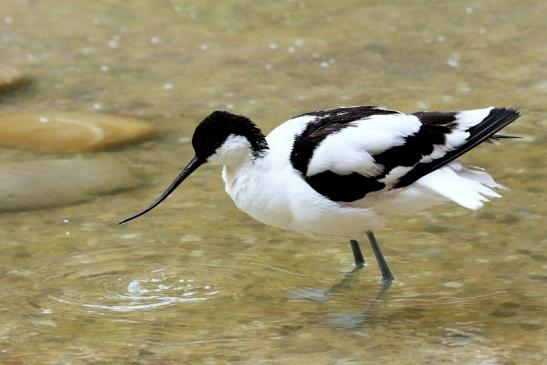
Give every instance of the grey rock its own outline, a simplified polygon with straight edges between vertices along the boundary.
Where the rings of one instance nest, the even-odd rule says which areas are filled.
[[[138,178],[134,176],[124,164],[108,158],[100,158],[90,159],[76,158],[16,163],[0,167],[0,211],[18,211],[45,208],[72,204],[90,199],[96,196],[136,187],[140,182]]]

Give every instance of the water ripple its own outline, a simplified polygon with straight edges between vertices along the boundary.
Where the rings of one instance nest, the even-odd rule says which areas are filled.
[[[88,303],[82,302],[83,298],[78,300],[62,298],[50,295],[50,298],[64,304],[80,306],[91,309],[96,309],[101,311],[118,312],[128,312],[152,310],[162,307],[170,306],[181,303],[188,303],[201,302],[220,294],[222,292],[214,288],[210,285],[203,285],[197,282],[193,279],[179,279],[180,275],[175,274],[173,275],[164,275],[157,277],[131,280],[127,285],[126,292],[112,292],[110,288],[104,287],[102,292],[95,299],[98,303]],[[125,278],[116,279],[122,283],[128,280]],[[110,284],[103,281],[104,285]]]
[[[239,290],[240,283],[230,275],[230,268],[207,265],[196,265],[194,270],[189,267],[181,267],[152,268],[142,263],[128,262],[112,252],[103,252],[99,255],[74,255],[56,267],[54,276],[44,276],[43,284],[52,289],[48,291],[48,298],[64,306],[68,305],[99,312],[130,312],[149,311],[176,305],[201,303],[232,295]]]

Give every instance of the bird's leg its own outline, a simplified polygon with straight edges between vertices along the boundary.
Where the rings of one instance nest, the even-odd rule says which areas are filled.
[[[358,241],[354,240],[350,240],[350,244],[352,249],[354,261],[353,268],[350,272],[346,273],[341,281],[334,285],[329,288],[325,293],[325,299],[329,297],[329,295],[338,290],[347,288],[356,277],[354,274],[361,269],[366,265],[366,261],[363,256],[362,252],[359,245]]]
[[[322,302],[327,300],[331,294],[339,290],[347,288],[356,277],[355,273],[364,267],[366,263],[359,245],[358,241],[354,240],[350,240],[350,243],[354,258],[354,269],[351,271],[345,274],[342,280],[328,289],[320,299],[314,299]],[[387,274],[384,274],[384,269],[382,269],[383,279],[381,287],[375,299],[371,301],[369,307],[373,307],[376,303],[381,301],[385,293],[386,293],[394,279],[387,265],[375,240],[374,243],[373,249],[379,262],[382,261],[385,267]],[[371,231],[370,234],[374,238]],[[370,245],[373,245],[372,240]]]
[[[361,251],[359,244],[356,240],[350,240],[350,244],[352,249],[354,260],[354,270],[352,271],[356,271],[360,269],[365,266],[366,262]]]
[[[372,231],[367,231],[367,236],[369,240],[370,244],[378,263],[379,267],[381,271],[382,275],[383,286],[387,284],[387,288],[394,281],[394,277],[390,270]]]

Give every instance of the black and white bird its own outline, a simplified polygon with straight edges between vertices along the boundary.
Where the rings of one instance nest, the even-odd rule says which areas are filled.
[[[121,222],[125,223],[150,211],[174,191],[193,171],[206,162],[223,166],[222,175],[226,190],[238,208],[262,223],[301,233],[314,238],[344,238],[350,240],[356,269],[362,267],[365,262],[357,241],[366,233],[379,265],[384,283],[394,279],[372,232],[382,227],[391,216],[411,213],[451,201],[471,210],[479,209],[490,198],[501,197],[494,189],[502,188],[489,174],[479,168],[465,166],[455,160],[484,141],[502,138],[495,134],[519,117],[517,110],[493,107],[455,112],[420,112],[409,114],[374,106],[352,106],[307,113],[290,119],[276,128],[266,137],[249,118],[223,111],[214,111],[197,126],[192,139],[195,156],[163,194],[145,209]]]

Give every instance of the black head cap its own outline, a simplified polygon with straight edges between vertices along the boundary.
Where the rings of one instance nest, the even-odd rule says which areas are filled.
[[[250,144],[255,156],[260,156],[262,152],[268,148],[266,140],[259,128],[250,120],[243,116],[233,114],[223,111],[214,111],[201,122],[196,128],[192,138],[192,144],[198,158],[205,160],[213,154],[225,141],[231,135],[238,135],[246,137]]]

